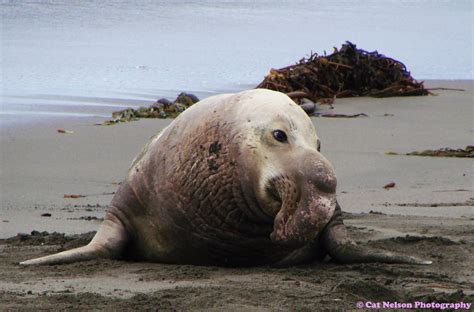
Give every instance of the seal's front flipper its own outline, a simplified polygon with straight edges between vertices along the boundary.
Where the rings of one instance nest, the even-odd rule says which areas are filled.
[[[385,251],[367,249],[356,244],[348,237],[345,225],[343,224],[342,217],[342,213],[339,204],[337,204],[334,215],[330,222],[325,229],[322,235],[321,240],[324,248],[334,261],[347,264],[350,263],[366,263],[370,262],[393,263],[415,264],[424,265],[431,264],[433,261],[424,261],[415,257],[397,254]]]
[[[99,258],[116,258],[121,254],[129,239],[128,235],[121,221],[112,214],[108,213],[104,221],[101,225],[97,233],[88,245],[70,250],[47,256],[20,262],[19,265],[49,265],[75,262]]]

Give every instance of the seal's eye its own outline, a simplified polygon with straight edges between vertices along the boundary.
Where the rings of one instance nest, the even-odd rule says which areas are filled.
[[[320,152],[321,150],[321,144],[320,140],[317,140],[317,151]]]
[[[287,142],[287,136],[285,132],[281,130],[274,130],[272,134],[275,139],[280,142]]]

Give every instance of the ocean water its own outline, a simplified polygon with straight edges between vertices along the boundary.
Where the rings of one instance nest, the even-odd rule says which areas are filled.
[[[261,81],[270,68],[282,67],[294,63],[311,52],[328,53],[348,40],[367,50],[375,50],[404,62],[416,79],[473,79],[473,2],[469,0],[357,1],[328,0],[312,1],[112,1],[62,0],[52,1],[0,0],[0,121],[1,125],[38,118],[62,118],[66,116],[110,116],[110,112],[124,107],[146,105],[161,97],[173,98],[181,91],[193,92],[200,97],[222,92],[235,91],[253,87]]]

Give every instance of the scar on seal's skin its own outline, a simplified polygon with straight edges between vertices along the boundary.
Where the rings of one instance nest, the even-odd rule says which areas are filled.
[[[219,158],[219,153],[221,149],[221,143],[220,145],[218,141],[216,141],[212,143],[209,148],[209,157],[207,160],[208,167],[210,171],[215,172],[219,169],[219,165],[217,164],[216,159]]]
[[[209,153],[212,154],[216,155],[217,157],[219,156],[219,152],[221,149],[221,143],[220,145],[218,141],[216,141],[210,145],[209,149]]]

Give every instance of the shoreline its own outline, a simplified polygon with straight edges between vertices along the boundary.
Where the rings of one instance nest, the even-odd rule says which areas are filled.
[[[7,93],[1,95],[2,109],[0,112],[0,129],[29,125],[30,124],[44,124],[57,121],[71,119],[90,120],[99,122],[109,118],[113,111],[121,110],[127,108],[137,108],[141,106],[149,106],[157,100],[163,97],[173,101],[180,92],[188,92],[195,93],[201,99],[214,95],[219,93],[202,90],[188,91],[190,90],[156,90],[156,97],[149,94],[145,95],[129,93],[130,98],[117,98],[117,91],[106,92],[102,92],[100,96],[87,96],[56,94],[36,94],[19,96]],[[418,79],[418,81],[423,81],[426,88],[456,88],[456,86],[473,84],[474,80],[462,79]],[[229,89],[224,90],[220,93],[228,93],[239,92],[243,86],[235,86]],[[257,85],[257,83],[245,86],[251,88]],[[14,104],[7,104],[11,99],[15,100]],[[337,99],[335,105],[341,100]],[[434,93],[439,92],[435,89]],[[93,94],[97,94],[96,90]],[[16,109],[8,107],[16,107]]]

